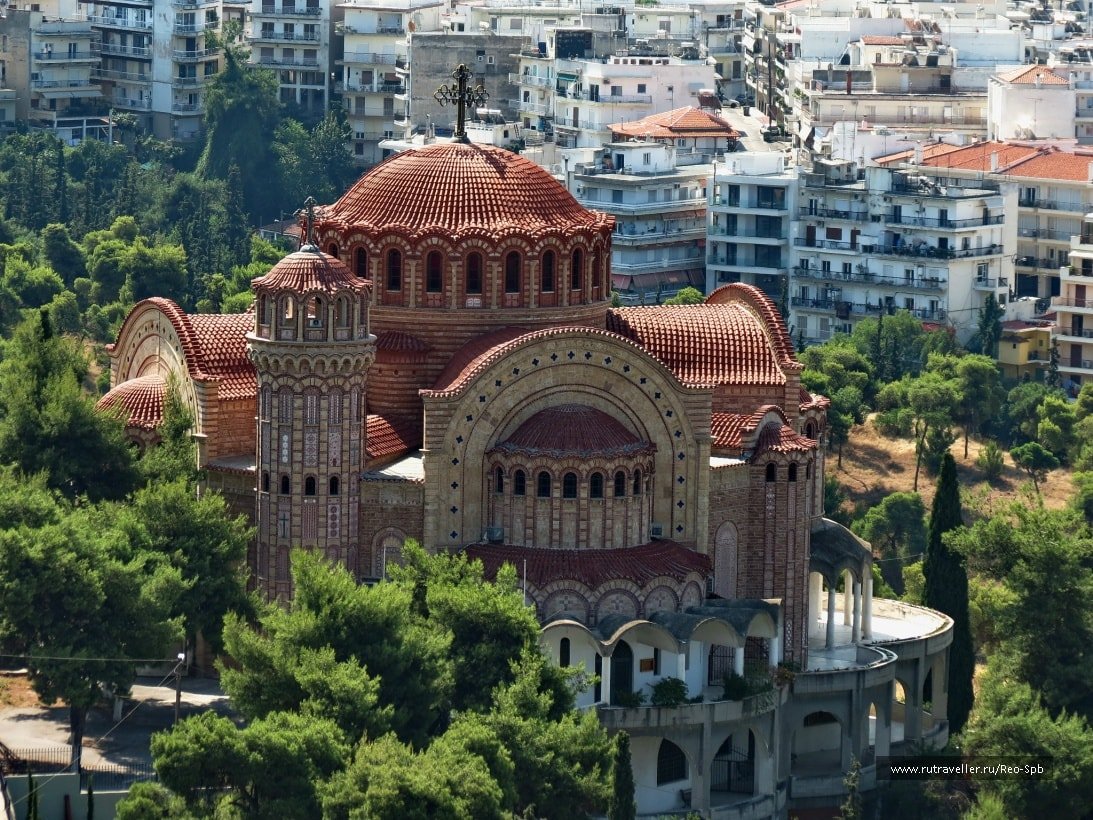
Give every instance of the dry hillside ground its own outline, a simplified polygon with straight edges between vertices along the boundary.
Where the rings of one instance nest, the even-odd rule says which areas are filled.
[[[6,673],[0,676],[0,708],[17,707],[27,707],[39,705],[39,699],[31,687],[25,675]]]
[[[828,454],[826,468],[829,475],[835,475],[844,489],[851,507],[863,511],[878,503],[890,493],[913,490],[915,467],[915,448],[912,439],[886,438],[877,432],[870,419],[862,425],[855,426],[843,451],[841,468],[837,466],[838,458],[834,452]],[[968,458],[964,459],[964,443],[961,437],[952,448],[966,505],[982,494],[985,510],[995,509],[1008,501],[1020,498],[1032,489],[1027,474],[1015,467],[1007,452],[1003,476],[992,485],[988,485],[975,462],[983,442],[972,439],[969,443]],[[1041,488],[1044,504],[1050,508],[1060,508],[1066,505],[1074,494],[1069,470],[1057,470],[1050,473]],[[936,479],[923,471],[919,477],[918,490],[928,510],[932,503]]]

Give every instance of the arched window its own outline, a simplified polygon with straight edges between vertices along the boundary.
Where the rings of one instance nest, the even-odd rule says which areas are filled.
[[[573,499],[577,498],[577,491],[578,485],[577,474],[570,472],[563,475],[563,498],[569,499]]]
[[[386,290],[391,291],[397,291],[401,290],[402,282],[402,255],[400,251],[396,249],[391,249],[387,252],[386,263]]]
[[[615,473],[614,480],[614,497],[623,497],[626,493],[626,477],[624,471],[620,470]]]
[[[308,476],[305,480],[305,496],[316,496],[316,480],[314,476]]]
[[[521,257],[519,253],[515,251],[510,251],[505,258],[505,293],[517,293],[521,292]]]
[[[331,243],[328,247],[328,254],[333,257],[337,258],[339,255],[339,247],[336,243]]]
[[[564,668],[569,666],[571,661],[571,643],[569,637],[563,637],[560,642],[559,649],[559,666]]]
[[[812,470],[812,465],[809,461],[806,465],[806,474],[805,476],[806,480],[810,480],[812,478],[811,474]]]
[[[805,436],[810,439],[815,440],[816,438],[814,425],[810,421],[805,428]]]
[[[788,482],[797,482],[797,473],[798,469],[796,464],[790,464],[788,468]]]
[[[548,471],[539,471],[537,478],[537,497],[544,498],[549,498],[551,495],[551,477]]]
[[[318,297],[313,297],[307,300],[307,326],[314,328],[323,326],[324,322],[324,306],[322,300]]]
[[[541,282],[541,290],[544,292],[553,292],[555,289],[555,279],[556,257],[554,251],[548,249],[544,254],[542,259]]]
[[[269,318],[267,314],[269,309],[269,300],[266,294],[261,294],[258,299],[258,324],[269,324]]]
[[[777,478],[777,468],[774,463],[770,463],[766,466],[765,475],[766,482],[775,482]]]
[[[443,257],[439,251],[432,251],[427,254],[426,261],[426,292],[433,293],[441,293],[443,290]]]
[[[296,313],[295,300],[290,296],[285,296],[282,301],[281,320],[281,324],[291,324],[295,319],[295,311]]]
[[[590,497],[594,499],[602,499],[604,496],[604,478],[603,474],[596,472],[591,475],[589,487],[590,489]]]
[[[499,494],[504,493],[504,472],[501,467],[497,467],[495,471],[495,492]]]
[[[571,261],[571,290],[580,290],[582,287],[583,252],[579,247],[573,251]]]
[[[354,253],[354,269],[356,276],[363,279],[367,279],[367,254],[364,248],[357,248]]]
[[[680,747],[668,740],[663,739],[658,750],[657,765],[657,786],[687,779],[687,762],[685,754]]]
[[[482,294],[483,267],[483,258],[481,254],[477,253],[472,253],[467,257],[466,266],[466,294]]]
[[[513,494],[516,496],[526,496],[526,476],[523,470],[517,470],[514,475],[514,485]]]
[[[262,479],[261,483],[262,491],[268,493],[270,490],[270,475],[268,471],[263,471],[262,475]]]
[[[341,391],[337,389],[332,389],[327,397],[328,405],[328,420],[331,425],[341,424],[342,402],[342,395]]]
[[[340,494],[340,479],[336,476],[331,476],[329,480],[329,495],[336,496]]]
[[[349,302],[347,298],[343,296],[338,298],[336,304],[336,323],[339,328],[345,328],[349,327],[351,319],[351,314],[349,306]]]
[[[289,495],[291,491],[291,486],[289,477],[286,475],[282,475],[280,479],[280,495]]]
[[[632,490],[633,495],[637,496],[642,494],[642,474],[641,470],[635,470]]]

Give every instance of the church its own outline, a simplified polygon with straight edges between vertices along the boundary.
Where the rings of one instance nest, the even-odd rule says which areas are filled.
[[[543,647],[559,665],[583,665],[599,678],[577,701],[596,710],[609,730],[630,733],[639,814],[695,811],[704,817],[743,820],[837,804],[851,759],[861,761],[865,789],[876,784],[878,758],[947,738],[944,688],[952,622],[939,612],[872,597],[872,551],[823,512],[824,441],[828,400],[804,390],[791,340],[776,306],[758,289],[738,283],[721,287],[699,305],[612,308],[610,263],[614,217],[584,208],[545,170],[518,155],[495,147],[454,142],[394,155],[366,174],[335,203],[313,208],[304,245],[253,282],[253,309],[243,315],[189,315],[171,300],[152,298],[135,305],[110,349],[112,387],[99,406],[121,408],[132,437],[154,443],[169,384],[176,383],[196,419],[195,434],[206,482],[252,519],[257,532],[249,557],[251,582],[267,600],[291,598],[290,549],[318,550],[365,582],[381,579],[411,537],[433,551],[466,551],[492,572],[512,563],[541,622]],[[673,677],[686,684],[686,701],[651,705],[658,684]]]

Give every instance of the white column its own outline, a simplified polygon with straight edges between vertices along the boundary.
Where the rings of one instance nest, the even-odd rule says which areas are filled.
[[[734,647],[733,665],[735,674],[743,677],[744,671],[744,646]]]
[[[823,592],[822,585],[822,576],[818,573],[812,573],[810,577],[809,590],[807,638],[818,631],[821,601]]]
[[[862,640],[872,640],[871,620],[872,604],[873,579],[871,573],[865,575],[863,594]]]
[[[609,704],[611,699],[611,658],[605,655],[601,664],[601,696],[600,703]]]
[[[843,572],[843,584],[844,588],[843,593],[843,625],[850,626],[851,622],[852,598],[852,576],[848,570]]]
[[[830,584],[828,590],[827,614],[826,635],[826,648],[833,648],[835,639],[835,625],[836,599],[837,591],[834,584]]]
[[[777,635],[769,640],[769,661],[771,667],[776,667],[781,661],[781,635]]]
[[[857,642],[860,637],[861,609],[862,595],[860,582],[856,580],[853,583],[853,603],[852,626],[851,642]]]

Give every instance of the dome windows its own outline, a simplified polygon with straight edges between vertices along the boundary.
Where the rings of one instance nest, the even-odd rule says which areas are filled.
[[[367,279],[367,253],[364,248],[357,248],[354,252],[354,273],[360,278]]]
[[[397,249],[389,249],[386,255],[386,290],[391,291],[400,291],[402,287],[402,253]]]
[[[596,472],[591,475],[589,481],[589,494],[591,499],[603,499],[604,495],[604,477],[602,473]]]
[[[482,293],[483,271],[483,258],[480,253],[474,252],[467,256],[466,262],[465,283],[466,293],[470,295],[479,295]]]
[[[576,474],[572,472],[567,472],[563,478],[563,498],[568,499],[573,499],[577,498],[577,487],[578,483]]]
[[[522,273],[521,269],[522,265],[522,261],[520,253],[516,251],[511,251],[505,256],[504,267],[504,292],[507,294],[520,294],[522,287]]]
[[[571,261],[571,290],[582,290],[582,270],[584,262],[584,255],[582,250],[578,248],[573,251]]]
[[[551,250],[547,250],[543,255],[542,259],[540,283],[542,292],[553,292],[555,289],[555,280],[556,258],[555,252]]]
[[[517,470],[514,475],[513,488],[513,493],[515,496],[522,497],[526,495],[526,473],[522,470]]]
[[[426,292],[432,294],[438,294],[443,292],[443,259],[442,254],[438,251],[430,251],[426,257],[425,274]]]
[[[539,471],[537,478],[537,497],[542,498],[549,498],[551,495],[551,490],[552,480],[549,472],[545,471]]]

